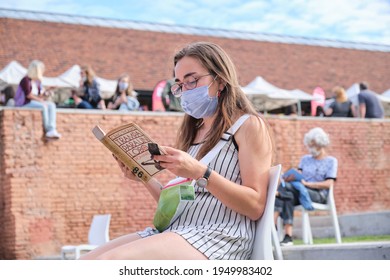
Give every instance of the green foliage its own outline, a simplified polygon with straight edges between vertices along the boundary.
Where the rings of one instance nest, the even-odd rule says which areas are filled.
[[[379,236],[374,235],[371,235],[367,236],[358,236],[346,237],[342,237],[342,242],[344,243],[365,242],[371,242],[386,241],[390,241],[390,235],[377,235]],[[329,244],[336,243],[336,242],[335,238],[322,238],[318,239],[313,239],[313,243],[316,244]],[[303,241],[300,239],[294,239],[294,245],[303,245]]]

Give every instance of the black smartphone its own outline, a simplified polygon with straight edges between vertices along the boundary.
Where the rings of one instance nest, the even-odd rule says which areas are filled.
[[[154,143],[148,143],[148,149],[151,155],[160,155],[162,154],[159,148],[158,144]]]

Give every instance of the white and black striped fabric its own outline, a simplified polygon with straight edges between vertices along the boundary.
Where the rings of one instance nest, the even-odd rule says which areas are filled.
[[[249,218],[234,211],[224,205],[206,189],[199,188],[195,185],[196,196],[194,202],[188,204],[178,219],[171,224],[165,231],[169,231],[174,232],[180,235],[185,239],[194,247],[210,259],[219,259],[234,260],[249,259],[252,251],[252,247],[255,233],[255,222],[250,220]],[[238,159],[238,152],[233,136],[227,141],[225,145],[214,159],[208,164],[212,169],[229,180],[238,184],[242,184]],[[191,156],[195,157],[202,144],[193,144],[188,152]],[[149,228],[139,233],[141,237],[146,237],[158,233],[156,230]]]

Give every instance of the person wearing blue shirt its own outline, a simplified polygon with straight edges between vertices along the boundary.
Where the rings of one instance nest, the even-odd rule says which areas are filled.
[[[322,128],[316,127],[307,132],[304,137],[304,144],[310,153],[302,157],[299,164],[298,169],[302,176],[301,181],[297,180],[295,175],[291,171],[284,176],[285,187],[279,186],[275,202],[275,221],[279,215],[283,220],[285,236],[281,244],[282,246],[293,245],[292,235],[293,227],[293,222],[294,206],[302,204],[300,200],[302,197],[302,190],[293,185],[293,182],[299,182],[304,188],[312,202],[325,204],[327,200],[329,189],[333,184],[337,176],[338,162],[336,158],[327,154],[326,148],[330,143],[329,136]]]

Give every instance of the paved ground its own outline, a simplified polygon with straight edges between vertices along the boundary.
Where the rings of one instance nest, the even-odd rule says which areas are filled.
[[[359,242],[355,243],[333,244],[305,245],[295,245],[287,247],[282,247],[283,257],[286,260],[390,260],[390,241],[383,242]]]

